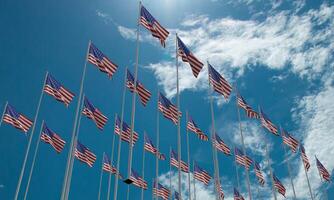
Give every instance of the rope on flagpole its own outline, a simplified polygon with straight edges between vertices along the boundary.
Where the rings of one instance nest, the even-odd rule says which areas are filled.
[[[112,170],[110,170],[108,180],[108,187],[107,196],[107,200],[111,199],[110,198],[111,184],[111,180]],[[111,166],[112,168],[114,157],[114,152],[115,138],[116,134],[113,134],[112,149],[110,161]],[[115,119],[115,123],[113,124],[116,124],[116,116]],[[118,172],[118,169],[117,170]]]
[[[24,173],[26,164],[28,157],[29,152],[30,150],[32,139],[34,134],[35,128],[37,121],[41,104],[42,102],[44,92],[44,88],[48,74],[48,72],[46,72],[45,78],[43,84],[43,88],[42,86],[41,92],[38,103],[35,115],[33,124],[31,133],[29,139],[25,155],[19,178],[16,190],[14,200],[17,200],[19,194],[22,181],[22,180]]]
[[[145,140],[143,140],[143,152],[142,156],[143,154],[142,159],[142,175],[144,181],[145,177],[145,175],[144,177],[145,173]],[[144,200],[144,188],[141,188],[141,200]],[[146,131],[144,131],[144,136],[146,135]]]
[[[159,90],[158,88],[157,95],[157,109],[156,118],[157,116],[156,121],[157,119],[156,124],[157,122],[156,127],[157,136],[156,139],[157,146],[156,163],[156,179],[155,184],[156,182],[156,188],[157,188],[159,172],[159,155],[158,155],[160,151],[159,149],[160,143],[160,123],[159,118],[160,120],[159,115]],[[158,200],[158,196],[156,195],[155,199]]]
[[[31,165],[31,169],[30,170],[28,179],[26,188],[24,196],[24,200],[26,200],[30,186],[30,183],[34,169],[35,162],[37,155],[39,147],[41,134],[42,133],[42,129],[44,124],[44,120],[43,119],[41,126],[38,138],[36,144],[35,152],[34,153],[33,160]]]
[[[1,127],[4,115],[8,104],[8,101],[6,101],[2,115],[0,122],[0,127]]]
[[[193,180],[194,194],[194,200],[196,200],[196,180],[194,176],[195,160],[194,162],[193,160]]]
[[[102,185],[103,173],[103,161],[105,154],[106,153],[103,153],[101,165],[100,179],[99,184],[98,199],[99,200],[101,199],[101,189]]]
[[[328,200],[327,188],[326,186],[323,192],[326,200]],[[321,183],[325,183],[321,174],[318,168],[318,172],[321,180]],[[316,154],[315,156],[316,160],[317,160]]]
[[[309,191],[311,198],[311,200],[314,200],[314,197],[313,196],[311,187],[308,175],[306,168],[306,167],[302,158],[302,154],[300,157],[304,167],[305,175],[307,180]]]
[[[188,164],[189,170],[190,168],[190,155],[189,140],[189,132],[187,127],[186,130],[187,150]],[[189,200],[191,200],[191,187],[190,172],[188,174],[188,186]],[[186,111],[186,123],[188,123],[188,111]]]

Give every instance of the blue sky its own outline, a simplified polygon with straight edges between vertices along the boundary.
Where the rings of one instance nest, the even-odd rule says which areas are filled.
[[[134,149],[133,167],[141,173],[141,163],[143,132],[147,132],[155,142],[156,124],[157,90],[161,91],[175,102],[175,72],[174,57],[175,31],[202,62],[208,61],[233,84],[237,84],[241,94],[255,109],[259,104],[276,125],[280,125],[302,141],[311,162],[310,176],[312,188],[318,199],[323,199],[322,192],[327,186],[329,199],[334,197],[333,185],[322,185],[318,176],[314,158],[316,154],[331,173],[334,167],[333,132],[334,107],[332,103],[334,96],[334,58],[334,6],[333,1],[279,0],[239,0],[235,1],[211,0],[184,1],[170,0],[144,0],[144,5],[171,33],[167,41],[167,46],[164,50],[155,38],[151,37],[147,30],[140,28],[139,80],[154,94],[146,109],[137,101],[135,129],[141,136]],[[135,31],[139,5],[135,1],[123,0],[86,2],[82,1],[41,1],[27,2],[14,0],[1,2],[0,12],[0,48],[1,68],[0,101],[2,108],[7,100],[24,114],[33,118],[46,70],[77,95],[88,42],[90,40],[120,67],[111,80],[92,65],[88,64],[84,92],[93,104],[108,116],[109,120],[104,130],[100,132],[92,121],[82,117],[79,140],[98,156],[93,169],[75,160],[70,199],[97,199],[100,168],[103,151],[111,154],[114,114],[120,114],[124,72],[126,65],[133,73],[135,58]],[[48,145],[41,142],[28,199],[59,199],[63,180],[77,97],[68,108],[45,94],[33,141],[34,148],[41,122],[44,118],[50,128],[63,137],[67,142],[64,151],[59,155]],[[287,197],[291,198],[292,190],[285,162],[281,139],[263,130],[257,121],[247,119],[242,112],[242,117],[247,153],[261,164],[266,174],[267,185],[259,189],[253,170],[250,174],[253,196],[260,194],[256,199],[271,199],[270,182],[264,156],[265,143],[269,143],[273,169],[287,189]],[[0,128],[0,199],[13,199],[27,143],[28,137],[8,125],[3,124]],[[206,65],[197,80],[193,77],[188,65],[180,63],[181,110],[184,114],[187,110],[204,132],[209,133],[211,122]],[[241,147],[234,92],[228,102],[220,96],[214,96],[217,132],[228,145]],[[211,148],[208,142],[199,141],[195,135],[189,134],[191,157],[201,166],[213,175]],[[231,199],[236,180],[233,158],[219,154],[220,176],[227,199]],[[299,155],[288,153],[298,199],[309,199],[305,177]],[[168,154],[170,147],[176,149],[176,127],[160,115],[160,144],[162,153]],[[145,177],[150,186],[155,173],[155,158],[147,153]],[[197,183],[197,198],[214,199],[212,183],[207,187]],[[160,181],[167,186],[169,163],[160,161]],[[131,93],[126,92],[125,121],[130,124],[131,116]],[[186,160],[185,116],[181,123],[182,147],[182,159]],[[122,149],[121,172],[125,175],[127,167],[127,145],[123,142]],[[241,194],[247,195],[244,170],[239,166],[241,181]],[[120,182],[119,199],[125,199],[126,185]],[[138,199],[139,189],[132,187],[130,199]],[[107,177],[104,173],[102,198],[106,198]],[[22,191],[26,188],[27,174],[23,180]],[[149,189],[145,194],[145,200],[152,196]],[[176,174],[173,174],[173,184],[176,189]],[[189,195],[184,187],[184,197]]]

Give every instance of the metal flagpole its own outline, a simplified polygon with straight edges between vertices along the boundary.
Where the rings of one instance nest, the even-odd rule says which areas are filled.
[[[41,104],[43,97],[44,92],[44,88],[46,81],[47,75],[48,77],[48,72],[46,72],[45,78],[43,84],[43,88],[42,86],[41,92],[38,103],[35,115],[33,124],[31,133],[29,139],[25,155],[19,178],[16,190],[14,200],[17,200],[19,194],[22,181],[22,180],[24,173],[26,164],[28,157],[33,136],[38,117]]]
[[[99,184],[98,199],[99,200],[101,199],[101,189],[102,185],[103,173],[103,159],[105,155],[105,153],[103,153],[101,165],[100,179]]]
[[[187,148],[188,166],[190,170],[190,155],[189,140],[189,135],[188,128],[186,128],[186,136]],[[190,171],[188,174],[188,186],[189,200],[191,200],[191,186],[190,175]],[[186,111],[186,124],[188,121],[188,111]]]
[[[285,155],[285,157],[287,164],[288,171],[290,179],[290,182],[293,190],[294,198],[296,200],[297,200],[296,195],[295,189],[292,176],[291,171],[290,163],[289,162],[287,152],[286,147],[283,140],[283,136],[282,139],[283,143],[282,143]],[[280,130],[282,134],[282,129],[280,125]]]
[[[110,161],[111,167],[113,164],[114,154],[114,150],[115,140],[116,134],[113,134],[112,149]],[[112,171],[109,172],[108,183],[108,187],[107,196],[107,200],[111,199],[110,198],[111,184],[111,179]],[[115,118],[115,123],[116,121],[116,116]],[[118,172],[118,169],[117,170]]]
[[[8,101],[6,101],[4,108],[4,110],[2,114],[2,116],[0,122],[0,127],[2,124],[3,118],[8,104]]]
[[[177,118],[178,122],[177,127],[177,133],[178,151],[178,186],[178,190],[180,197],[181,200],[182,200],[182,196],[181,191],[182,193],[181,176],[181,144],[180,125],[180,119],[179,114],[180,108],[180,104],[179,85],[179,81],[178,60],[178,53],[177,36],[177,32],[176,35],[175,39],[176,45],[176,56],[175,60],[176,68],[176,76],[177,82],[176,80],[177,86],[177,113]]]
[[[154,193],[153,189],[152,188],[152,200],[155,199],[156,194],[155,196]],[[154,179],[152,179],[153,184],[154,183]],[[154,187],[154,186],[153,185],[153,187]]]
[[[145,179],[145,175],[144,177],[145,173],[145,140],[143,140],[143,149],[142,164],[142,175],[143,179]],[[144,200],[144,188],[141,188],[141,200]],[[146,131],[144,131],[144,135],[146,135]]]
[[[236,160],[236,159],[235,157],[234,162],[235,167],[237,182],[237,186],[239,192],[240,190],[240,186],[239,175],[238,168]]]
[[[24,196],[24,200],[26,200],[28,193],[30,185],[30,183],[34,169],[35,162],[39,148],[40,140],[41,135],[44,122],[44,121],[43,119],[41,126],[38,138],[36,144],[35,152],[34,153],[33,160],[31,165],[31,169],[30,170],[28,179],[26,188]]]
[[[114,200],[117,200],[118,186],[119,169],[120,163],[121,143],[122,145],[121,138],[121,137],[123,129],[123,123],[124,111],[125,101],[126,87],[127,69],[128,68],[125,68],[124,83],[122,98],[121,113],[121,117],[120,132],[118,144],[117,162],[117,166],[116,169],[117,169],[115,178],[114,189]],[[128,145],[132,145],[131,143]]]
[[[156,189],[157,187],[158,182],[159,166],[159,155],[158,155],[160,150],[159,149],[159,142],[160,144],[159,140],[160,134],[159,114],[159,90],[158,88],[157,95],[157,114],[156,112],[157,116],[156,121],[157,119],[156,124],[157,122],[156,127],[157,136],[156,139],[157,147],[156,164],[156,179],[155,184],[156,182]],[[158,200],[158,197],[157,194],[155,198]]]
[[[171,193],[170,200],[172,200],[172,195],[173,197],[172,190],[173,192],[172,185],[172,177],[171,179],[172,174],[171,161],[169,164],[169,177],[170,191]],[[171,146],[170,149],[169,156],[170,156],[172,151]]]
[[[237,99],[236,100],[236,104],[238,115],[239,127],[240,131],[240,135],[242,144],[243,153],[246,157],[247,156],[244,140],[243,134],[241,121],[240,110],[238,106]],[[250,183],[249,171],[248,169],[244,169],[246,170],[247,183],[247,187],[248,191],[249,200],[252,200],[252,196],[251,192]],[[237,88],[236,86],[236,91],[238,91]],[[237,189],[240,191],[240,188]],[[239,185],[239,182],[238,183]]]
[[[195,161],[193,161],[193,180],[194,194],[194,200],[196,200],[196,179],[194,177],[194,171],[195,165]]]
[[[306,177],[308,185],[309,191],[311,198],[311,200],[314,200],[314,197],[313,196],[311,187],[308,175],[306,168],[306,167],[303,161],[302,156],[300,156],[301,160],[303,164]]]
[[[68,153],[67,163],[65,172],[63,186],[62,191],[61,200],[64,200],[66,192],[68,175],[69,171],[70,164],[72,156],[72,151],[75,141],[74,142],[76,133],[77,123],[79,116],[81,102],[83,91],[85,76],[86,75],[87,61],[89,50],[89,46],[90,48],[91,41],[89,41],[87,49],[83,71],[81,79],[80,89],[76,111],[75,119],[74,121],[72,134],[71,138],[70,149]]]
[[[324,192],[323,190],[325,198],[327,200],[328,200],[327,188],[326,186]],[[322,176],[318,168],[318,172],[322,183],[324,183],[323,177]],[[315,156],[316,160],[317,160],[316,154]]]

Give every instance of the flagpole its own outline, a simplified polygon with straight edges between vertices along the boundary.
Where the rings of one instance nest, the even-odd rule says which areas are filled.
[[[266,154],[267,160],[268,164],[267,162],[270,172],[270,173],[272,184],[272,189],[274,197],[275,200],[277,200],[276,190],[274,184],[273,173],[270,160],[269,155],[268,148],[268,144],[267,142],[266,149]]]
[[[193,161],[193,180],[194,194],[194,200],[196,200],[196,179],[194,177],[194,172],[195,168],[194,170],[195,166],[195,161]]]
[[[5,115],[5,113],[8,103],[8,101],[6,101],[2,115],[0,122],[0,127],[1,127],[4,115]]]
[[[187,127],[186,130],[187,149],[188,165],[189,169],[190,167],[190,155],[189,140],[189,134],[188,136],[189,132]],[[191,186],[190,175],[190,171],[188,174],[188,186],[189,200],[191,200]],[[188,121],[188,111],[186,111],[186,124]]]
[[[291,173],[291,169],[289,161],[287,156],[287,152],[286,147],[284,143],[283,136],[282,139],[283,143],[282,143],[285,155],[285,157],[287,164],[288,171],[290,179],[290,182],[293,190],[294,198],[296,200],[297,200],[296,195],[295,189],[292,176]],[[282,129],[280,125],[280,130],[282,134]]]
[[[79,116],[81,102],[83,91],[85,76],[86,75],[87,61],[89,51],[89,47],[90,47],[91,42],[89,39],[89,41],[86,53],[85,61],[83,69],[83,71],[81,79],[80,89],[76,111],[75,119],[73,125],[73,129],[71,138],[70,149],[68,153],[67,163],[65,172],[63,186],[62,191],[61,200],[65,200],[65,196],[67,185],[69,169],[72,156],[72,151],[75,141],[74,142],[76,133],[77,123]]]
[[[157,106],[156,121],[157,119],[156,124],[156,130],[157,134],[156,139],[157,148],[156,163],[156,179],[155,184],[156,182],[156,189],[157,187],[158,182],[159,166],[159,155],[158,155],[160,151],[159,149],[160,143],[160,123],[159,118],[160,120],[159,115],[159,90],[158,88],[157,95]],[[155,199],[158,200],[158,196],[156,194]]]
[[[327,188],[326,186],[324,192],[323,190],[325,198],[327,200],[328,200]],[[318,167],[316,168],[318,168],[318,172],[321,180],[321,183],[325,183],[321,174]],[[316,160],[317,160],[316,154],[315,156]]]
[[[236,104],[238,116],[239,125],[241,141],[242,143],[243,154],[247,157],[247,155],[245,145],[243,134],[241,121],[240,110],[238,106],[237,100],[236,99]],[[248,169],[244,169],[246,170],[247,184],[248,194],[249,196],[249,200],[252,200],[252,196],[251,192],[250,183],[249,171]],[[236,91],[238,91],[237,88],[236,86]],[[240,191],[240,188],[237,189]],[[239,181],[238,184],[239,186]]]
[[[31,178],[33,173],[34,169],[35,162],[39,148],[40,140],[41,135],[44,122],[44,121],[43,119],[41,126],[38,138],[36,144],[35,152],[34,153],[33,160],[31,165],[31,169],[30,170],[28,179],[26,188],[24,196],[24,200],[26,200],[28,193],[30,185]]]
[[[309,191],[311,198],[311,200],[314,200],[314,197],[313,196],[311,187],[308,175],[306,168],[306,167],[302,158],[302,156],[300,156],[302,162],[304,167],[305,175],[307,180]]]
[[[38,117],[41,104],[43,97],[44,92],[44,88],[46,81],[47,75],[48,77],[48,72],[46,72],[46,73],[42,89],[41,88],[41,93],[39,99],[36,111],[33,124],[31,133],[29,139],[25,155],[19,178],[16,190],[14,200],[17,200],[19,194],[22,181],[22,180],[24,173],[26,164],[28,157],[33,136]]]
[[[172,190],[172,177],[171,179],[172,173],[171,162],[169,162],[169,179],[170,187],[171,195],[170,200],[172,200],[172,195],[173,197]],[[171,151],[172,153],[171,145],[170,148],[169,156],[171,156]]]
[[[237,186],[239,192],[240,190],[240,186],[239,175],[238,168],[236,160],[236,159],[235,157],[234,162],[235,167],[237,182]]]
[[[111,181],[112,169],[109,173],[108,182],[107,200],[111,199],[110,198],[111,185]],[[114,157],[114,148],[116,136],[114,132],[113,136],[112,147],[111,157],[110,162],[112,168]],[[115,120],[114,124],[116,124],[116,118],[115,116]],[[119,170],[117,169],[116,169],[117,171]]]
[[[101,198],[101,189],[102,185],[103,173],[103,161],[105,154],[106,153],[103,153],[101,165],[100,179],[99,184],[99,185],[98,200],[102,199]]]
[[[127,67],[125,68],[124,83],[122,98],[121,113],[120,136],[119,134],[119,137],[118,145],[117,162],[117,169],[115,178],[114,189],[114,200],[117,200],[118,186],[119,168],[120,162],[121,144],[121,137],[123,130],[123,125],[124,109],[125,103],[126,85],[127,71]],[[130,142],[129,145],[132,145]]]
[[[145,140],[143,140],[143,149],[142,164],[142,174],[143,180],[145,179],[144,174],[145,176]],[[141,188],[141,200],[144,200],[144,188]],[[144,135],[146,135],[146,131],[144,131]]]

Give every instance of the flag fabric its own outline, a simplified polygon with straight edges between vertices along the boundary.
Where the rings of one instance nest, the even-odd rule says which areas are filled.
[[[104,171],[114,174],[118,174],[117,173],[119,174],[119,178],[122,179],[123,179],[123,177],[120,173],[115,166],[113,166],[107,154],[104,154],[103,159],[103,165],[102,167]]]
[[[177,36],[178,54],[182,59],[182,61],[187,62],[188,62],[192,70],[193,75],[197,78],[197,77],[201,70],[204,64],[195,57],[192,53],[186,46],[181,39]]]
[[[14,127],[24,132],[25,133],[27,133],[32,125],[33,125],[33,121],[29,119],[25,116],[22,114],[17,112],[15,108],[9,104],[7,104],[5,110],[2,120],[7,123],[10,124]]]
[[[316,162],[319,173],[322,178],[327,181],[330,182],[330,175],[328,171],[318,159],[316,157]]]
[[[161,93],[159,93],[159,97],[158,108],[162,113],[165,118],[169,119],[175,123],[173,124],[177,124],[179,119],[180,118],[182,114],[175,105],[174,105]]]
[[[270,132],[277,136],[278,134],[278,130],[277,128],[271,121],[264,113],[261,108],[260,111],[260,118],[262,126],[268,130]]]
[[[255,111],[253,109],[250,105],[248,105],[246,101],[244,99],[240,94],[237,94],[237,102],[238,106],[244,109],[246,113],[249,118],[257,118],[255,119],[259,118],[259,114]]]
[[[285,194],[286,190],[282,183],[280,181],[275,175],[276,174],[273,174],[274,184],[274,185],[278,192],[284,196],[285,198]]]
[[[104,55],[102,51],[101,51],[92,43],[90,43],[89,49],[88,60],[90,63],[96,66],[97,66],[100,71],[105,73],[111,78],[112,76],[116,71],[118,67],[118,66],[111,61],[108,57]]]
[[[206,185],[208,185],[211,179],[211,177],[208,172],[204,170],[197,165],[197,163],[195,163],[194,168],[194,178],[199,181],[200,181]]]
[[[147,103],[150,99],[151,95],[150,91],[146,89],[142,83],[137,80],[137,83],[135,87],[134,81],[135,83],[134,78],[130,71],[128,69],[127,71],[127,79],[126,84],[127,86],[131,92],[136,92],[138,95],[142,104],[145,106],[147,105]],[[135,89],[136,88],[138,89]]]
[[[253,162],[251,158],[245,155],[241,152],[241,150],[236,147],[235,148],[235,159],[237,163],[243,166],[244,166],[248,171],[252,163]]]
[[[187,129],[195,133],[201,140],[208,141],[208,136],[203,133],[198,127],[190,115],[187,123]]]
[[[145,143],[144,145],[144,149],[149,152],[157,156],[159,158],[157,159],[164,160],[165,160],[165,158],[164,154],[160,153],[157,148],[156,148],[151,140],[147,134],[145,132],[144,139]]]
[[[171,152],[170,159],[170,161],[171,165],[177,168],[179,168],[179,165],[178,156],[173,149]],[[181,160],[181,169],[182,171],[187,173],[189,172],[189,168],[186,162],[185,162]]]
[[[93,165],[96,160],[96,155],[89,150],[89,149],[78,141],[77,142],[77,143],[75,151],[75,156],[78,160],[87,164],[88,166],[93,167]]]
[[[42,131],[40,139],[44,141],[44,142],[49,144],[55,149],[57,153],[60,153],[63,149],[65,145],[66,142],[58,135],[47,127],[46,123],[43,123],[42,127]]]
[[[160,24],[148,11],[144,6],[141,6],[140,15],[140,24],[150,31],[153,37],[155,37],[159,39],[162,46],[165,47],[165,41],[167,38],[169,34],[169,32],[162,26]]]
[[[232,91],[232,86],[228,83],[226,79],[221,76],[210,64],[208,64],[209,76],[209,80],[214,90],[215,91],[224,96],[225,99],[228,99]]]
[[[52,75],[48,74],[46,78],[46,81],[44,87],[44,92],[52,96],[58,101],[62,102],[63,103],[67,106],[69,106],[70,102],[71,102],[75,95],[70,91],[64,87],[61,83],[56,80]]]
[[[215,181],[216,185],[215,183],[216,189],[216,190],[219,196],[219,200],[224,200],[224,194],[220,181],[217,180]]]
[[[131,137],[131,129],[123,120],[122,131],[121,133],[120,129],[121,131],[121,121],[119,117],[117,116],[115,124],[114,132],[121,137],[121,140],[126,141],[124,142],[130,143]],[[135,145],[139,137],[138,135],[139,134],[134,131],[133,132],[133,138],[132,145]]]
[[[139,176],[137,172],[132,169],[131,170],[130,180],[134,182],[132,184],[140,188],[142,188],[146,190],[147,188],[147,183],[143,178]]]
[[[213,143],[216,149],[217,149],[227,155],[231,155],[231,153],[230,149],[225,143],[218,135],[218,134],[215,133],[213,139]]]
[[[298,148],[299,143],[298,140],[297,140],[286,131],[283,129],[282,128],[282,133],[283,143],[290,147],[293,152],[296,153]]]
[[[170,190],[165,187],[159,183],[158,183],[155,181],[154,180],[153,187],[153,194],[157,196],[158,197],[163,198],[161,199],[167,200],[169,199],[170,191]]]
[[[101,111],[93,106],[90,102],[85,96],[84,99],[84,107],[82,113],[88,118],[94,121],[97,127],[101,130],[102,130],[108,119],[105,115],[103,115]]]
[[[174,200],[181,200],[179,193],[175,191],[174,194]]]
[[[243,196],[242,196],[236,188],[234,188],[234,200],[244,200]]]
[[[300,150],[302,158],[303,163],[306,170],[307,171],[309,170],[310,166],[309,160],[307,156],[303,145],[301,143],[300,145]]]
[[[255,173],[259,183],[263,186],[265,184],[265,180],[260,168],[260,165],[255,161],[254,160],[254,165]]]

